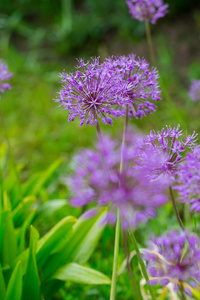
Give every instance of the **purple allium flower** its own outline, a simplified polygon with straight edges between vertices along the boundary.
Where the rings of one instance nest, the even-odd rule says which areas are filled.
[[[180,125],[178,125],[176,129],[175,124],[173,127],[167,126],[160,131],[154,132],[156,131],[151,131],[149,135],[146,138],[146,144],[155,149],[161,149],[165,157],[163,161],[162,157],[162,162],[159,168],[154,168],[155,175],[167,174],[170,178],[174,181],[178,173],[177,170],[179,163],[184,160],[184,154],[187,149],[192,150],[196,143],[197,139],[197,135],[195,132],[191,135],[183,136],[183,130],[180,130]]]
[[[121,108],[121,112],[125,115],[125,106],[128,106],[128,115],[130,119],[133,113],[135,118],[140,118],[155,111],[156,107],[155,103],[151,103],[151,101],[156,101],[161,100],[160,96],[161,92],[159,88],[158,78],[159,78],[158,72],[155,67],[150,69],[149,64],[145,59],[136,58],[132,53],[131,55],[118,57],[119,56],[114,56],[107,59],[103,65],[110,70],[117,72],[119,79],[119,84],[123,87],[122,90],[123,96],[119,102],[118,102]]]
[[[103,137],[104,157],[102,154],[101,145],[97,145],[96,150],[85,150],[81,152],[76,156],[75,175],[68,179],[73,195],[70,203],[74,206],[82,206],[87,205],[94,201],[99,206],[108,206],[109,208],[106,220],[110,223],[115,223],[118,208],[121,216],[122,227],[125,229],[130,226],[135,227],[140,222],[145,222],[151,217],[155,217],[156,213],[156,208],[166,203],[168,199],[165,193],[165,188],[160,180],[151,181],[142,168],[133,168],[134,162],[139,152],[133,145],[137,146],[137,140],[132,137],[132,144],[128,142],[123,152],[123,169],[122,173],[119,172],[121,152],[117,142],[107,137]]]
[[[179,191],[179,196],[178,200],[182,202],[186,202],[186,203],[191,205],[191,211],[195,211],[197,215],[200,211],[200,147],[198,146],[197,145],[192,153],[188,153],[186,158],[184,162],[179,167],[177,182],[179,184],[173,188]]]
[[[13,75],[12,73],[9,73],[7,65],[0,60],[0,93],[3,93],[5,89],[11,89],[11,88],[10,84],[6,83],[5,81],[9,80]]]
[[[128,0],[126,2],[129,8],[129,11],[132,16],[132,18],[141,21],[152,22],[150,23],[155,24],[158,19],[164,17],[168,11],[167,8],[168,8],[168,4],[163,4],[165,3],[161,0]]]
[[[194,234],[190,234],[187,232],[180,231],[182,232],[169,231],[167,236],[161,236],[157,238],[152,238],[152,240],[147,251],[144,251],[144,258],[148,261],[147,268],[152,280],[152,284],[159,282],[163,285],[167,285],[169,281],[173,282],[175,288],[180,287],[181,283],[185,289],[185,292],[188,293],[187,287],[189,283],[193,288],[196,284],[196,281],[200,283],[200,241],[198,237]]]
[[[113,120],[110,116],[117,118],[122,112],[118,110],[116,106],[121,96],[121,89],[115,70],[110,70],[102,66],[99,61],[99,58],[92,58],[90,61],[84,62],[84,60],[78,60],[78,65],[75,73],[64,73],[60,75],[62,79],[63,88],[60,92],[57,100],[64,109],[68,110],[69,114],[69,121],[73,121],[76,116],[78,116],[80,120],[80,125],[81,127],[84,123],[97,126],[98,118],[101,118],[102,122],[112,125]]]
[[[196,101],[200,101],[200,80],[192,80],[189,92],[188,94],[191,99],[191,100]]]

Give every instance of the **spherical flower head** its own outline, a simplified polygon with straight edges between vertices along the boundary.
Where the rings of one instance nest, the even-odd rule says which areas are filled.
[[[62,88],[56,101],[60,102],[60,106],[67,110],[69,114],[69,121],[73,121],[76,116],[80,118],[80,127],[84,124],[97,125],[99,117],[103,121],[101,122],[112,125],[113,121],[111,117],[117,117],[123,113],[117,109],[118,100],[121,96],[120,87],[114,70],[110,70],[102,66],[99,61],[99,58],[91,58],[91,60],[86,62],[83,60],[78,60],[78,64],[76,68],[76,72],[68,74],[64,72],[60,75],[62,82]]]
[[[72,206],[84,206],[93,202],[98,206],[108,206],[109,210],[105,221],[111,223],[115,223],[117,218],[117,211],[119,210],[121,218],[121,223],[123,228],[136,227],[141,222],[145,222],[150,218],[156,216],[156,209],[167,202],[167,197],[165,194],[165,188],[161,181],[151,181],[142,171],[142,167],[138,170],[133,167],[135,158],[138,154],[138,150],[130,149],[134,146],[128,142],[123,150],[123,171],[120,173],[120,162],[122,153],[120,148],[118,142],[114,141],[107,137],[103,137],[103,146],[99,144],[96,146],[96,150],[84,150],[75,158],[75,174],[67,179],[73,194],[71,201]],[[132,141],[136,148],[137,143],[133,137]]]
[[[178,190],[179,194],[178,200],[182,202],[186,202],[187,204],[191,205],[190,209],[196,213],[196,215],[200,213],[200,147],[196,146],[192,152],[187,154],[185,161],[179,167],[177,181],[178,185],[175,186],[174,189]]]
[[[145,22],[149,22],[153,24],[155,24],[158,19],[163,17],[167,14],[168,10],[168,4],[163,4],[165,3],[161,0],[128,0],[126,2],[129,8],[129,11],[133,19],[136,19],[142,22],[145,21]]]
[[[7,89],[11,89],[10,83],[9,85],[7,82],[4,82],[8,80],[14,75],[11,73],[9,73],[7,65],[0,60],[0,93],[2,93]]]
[[[189,283],[193,288],[196,284],[196,282],[200,282],[200,241],[198,237],[194,234],[190,234],[187,232],[181,232],[171,231],[165,236],[161,236],[157,238],[154,237],[149,244],[149,247],[147,251],[145,251],[144,258],[148,261],[147,268],[149,273],[152,278],[150,278],[152,284],[159,282],[163,285],[166,285],[170,282],[174,283],[174,288],[176,289],[182,285],[186,293],[190,293],[190,289],[187,288]]]
[[[197,135],[195,132],[191,135],[184,135],[183,130],[180,130],[180,124],[176,128],[175,124],[173,127],[167,126],[160,131],[151,131],[149,135],[146,138],[146,144],[153,149],[161,149],[165,157],[163,161],[162,157],[162,163],[159,168],[155,169],[155,172],[159,175],[163,174],[167,174],[171,179],[171,180],[175,181],[175,178],[178,174],[178,169],[177,171],[178,166],[185,158],[185,153],[188,149],[192,150],[196,144],[197,139]]]
[[[159,81],[158,83],[159,76],[156,68],[150,68],[148,62],[144,59],[137,58],[132,53],[131,55],[118,57],[119,56],[114,56],[107,59],[103,65],[110,70],[114,70],[117,72],[119,80],[119,84],[122,88],[122,92],[123,96],[118,103],[122,113],[125,114],[126,106],[128,109],[128,115],[131,120],[132,115],[136,118],[141,118],[147,114],[150,114],[156,111],[156,106],[153,102],[161,100],[160,96],[161,92],[159,88]]]
[[[200,80],[192,80],[189,92],[188,94],[191,100],[196,101],[200,101]]]

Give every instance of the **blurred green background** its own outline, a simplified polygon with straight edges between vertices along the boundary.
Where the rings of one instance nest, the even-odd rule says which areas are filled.
[[[0,7],[0,56],[9,66],[14,75],[11,81],[12,89],[1,96],[1,108],[5,116],[9,134],[17,162],[21,163],[30,170],[38,170],[47,165],[58,156],[64,156],[67,162],[69,155],[80,147],[84,147],[90,144],[96,136],[95,130],[89,127],[79,128],[77,120],[72,124],[67,122],[67,113],[59,108],[57,104],[53,102],[60,87],[58,74],[64,70],[73,70],[77,57],[101,56],[102,61],[106,56],[134,53],[149,60],[144,24],[131,18],[124,0],[93,1],[89,0],[80,1],[76,0],[49,1],[13,0],[9,1],[1,0]],[[199,49],[200,21],[200,1],[177,0],[169,2],[169,12],[165,18],[158,20],[157,24],[152,27],[152,32],[158,67],[166,86],[172,102],[164,100],[158,104],[158,112],[147,118],[133,122],[147,131],[153,128],[158,129],[163,125],[181,122],[189,130],[199,129],[198,118],[192,116],[199,112],[188,98],[187,93],[191,78],[200,78],[200,53]],[[106,131],[118,132],[118,128],[121,128],[122,121],[118,120],[111,129],[107,126]],[[2,132],[0,136],[3,139]]]
[[[32,173],[41,171],[46,168],[60,156],[63,160],[63,164],[59,169],[47,191],[48,199],[68,199],[68,192],[63,182],[64,177],[69,171],[69,165],[72,155],[82,148],[93,146],[96,139],[96,130],[92,127],[79,127],[79,121],[68,123],[68,115],[53,101],[61,87],[58,74],[63,71],[72,71],[76,63],[76,57],[100,56],[102,60],[107,56],[134,53],[149,60],[144,24],[132,19],[124,0],[64,0],[60,1],[36,0],[0,0],[0,57],[8,64],[10,71],[14,74],[11,80],[12,90],[1,95],[0,106],[5,119],[7,129],[16,162],[22,169],[20,176],[21,181],[27,179]],[[159,130],[165,125],[180,124],[189,134],[194,130],[200,133],[200,123],[199,118],[200,104],[192,102],[187,95],[191,79],[200,79],[200,0],[169,0],[169,13],[165,18],[161,19],[151,28],[158,69],[162,77],[167,94],[163,95],[163,101],[159,101],[157,112],[140,120],[132,120],[131,125],[135,125],[147,133],[152,129]],[[93,267],[111,276],[112,257],[113,229],[108,227],[91,263]],[[66,290],[62,290],[56,299],[70,300],[79,298],[84,299],[108,299],[108,287],[102,287],[78,286],[69,284]],[[161,226],[157,226],[156,220],[152,220],[148,228],[142,226],[138,233],[139,242],[143,245],[142,238],[152,232],[159,234],[162,228],[167,228],[169,214],[173,224],[177,222],[171,215],[171,208],[166,206],[166,210],[159,213]],[[81,211],[74,209],[68,208],[53,216],[40,221],[37,225],[42,233],[66,214],[78,215]],[[118,287],[118,299],[131,299],[131,292],[127,285],[127,275],[120,277],[120,283]],[[119,119],[114,122],[113,127],[107,126],[102,126],[104,132],[109,132],[116,136],[120,136],[124,120]],[[5,143],[4,133],[0,127],[0,143]],[[123,261],[123,250],[119,261]],[[41,194],[39,201],[44,201]]]

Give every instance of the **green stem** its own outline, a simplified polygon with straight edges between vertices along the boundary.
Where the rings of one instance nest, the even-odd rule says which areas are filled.
[[[146,32],[148,47],[150,55],[150,57],[152,65],[156,66],[156,62],[153,49],[153,46],[151,34],[150,26],[149,22],[145,22]]]
[[[152,300],[156,300],[152,287],[148,284],[149,280],[149,279],[146,269],[143,259],[141,258],[141,254],[139,248],[137,244],[137,241],[136,241],[134,233],[131,231],[129,231],[130,237],[132,242],[137,255],[140,266],[142,270],[143,275],[145,279],[151,296]]]
[[[180,282],[180,290],[181,296],[181,300],[186,300],[186,298],[183,285],[181,281]]]
[[[111,289],[110,296],[110,300],[114,300],[115,299],[116,289],[117,270],[117,266],[119,247],[120,229],[120,212],[118,207],[117,214],[117,220],[115,234],[114,254],[113,269],[112,276]],[[125,143],[127,130],[128,122],[128,108],[126,105],[126,112],[124,125],[123,136],[121,153],[120,166],[120,174],[122,173],[123,169],[123,158]],[[97,130],[98,132],[98,127]],[[120,181],[119,184],[120,186]]]
[[[197,217],[195,216],[195,212],[193,216],[195,230],[197,237],[198,235],[197,222]]]
[[[123,134],[122,143],[121,152],[120,167],[120,174],[122,173],[123,169],[123,163],[124,159],[123,158],[125,146],[126,137],[127,133],[128,125],[128,107],[126,104],[126,110],[125,114],[124,127]]]
[[[100,143],[104,142],[103,141],[101,130],[98,122],[97,121],[96,128],[97,132]]]
[[[173,206],[176,216],[178,222],[182,230],[184,231],[184,227],[182,221],[178,212],[178,211],[175,200],[172,189],[171,185],[169,188],[169,190]]]
[[[124,242],[124,248],[125,256],[127,260],[127,266],[128,274],[131,282],[132,288],[133,286],[134,299],[137,299],[142,300],[136,279],[134,275],[133,269],[132,262],[130,262],[130,254],[129,243],[128,239],[127,232],[123,232]]]
[[[176,109],[173,102],[170,97],[163,79],[160,76],[160,81],[161,87],[164,97],[167,101],[174,116],[185,129],[187,129],[187,127],[181,114],[179,110]],[[153,44],[151,34],[150,26],[149,22],[145,22],[146,30],[146,34],[148,46],[151,63],[152,65],[157,66],[153,48]]]
[[[6,140],[7,144],[10,157],[13,167],[13,168],[15,175],[18,187],[19,193],[21,199],[21,201],[23,197],[22,188],[21,190],[21,185],[18,172],[17,169],[17,168],[14,157],[11,146],[7,132],[6,127],[4,120],[3,114],[2,113],[0,108],[0,117]]]
[[[119,249],[120,231],[120,214],[118,209],[117,216],[117,220],[115,232],[115,236],[114,251],[113,265],[112,276],[111,288],[110,295],[110,300],[114,300],[115,299],[116,289],[117,270],[117,266],[118,258]]]

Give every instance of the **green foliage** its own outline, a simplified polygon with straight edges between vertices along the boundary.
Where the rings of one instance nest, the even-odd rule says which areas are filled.
[[[38,273],[38,269],[36,259],[36,253],[37,245],[39,237],[39,234],[36,229],[32,226],[31,227],[29,251],[29,255],[28,259],[27,266],[24,278],[23,287],[22,300],[30,299],[31,300],[37,300],[41,299],[40,296],[40,281]]]
[[[94,285],[103,284],[109,284],[112,282],[111,281],[108,277],[101,273],[90,268],[82,266],[76,263],[69,263],[64,267],[60,268],[56,274],[55,273],[54,278],[64,281],[71,281],[76,283],[89,284],[96,284]]]
[[[21,300],[22,288],[22,271],[21,262],[19,261],[16,265],[16,266],[13,272],[9,281],[5,297],[5,300]]]
[[[144,35],[144,30],[141,30],[139,22],[131,19],[128,12],[128,8],[125,0],[109,0],[105,1],[97,0],[96,1],[90,0],[79,1],[79,0],[40,1],[12,0],[7,5],[7,1],[1,1],[0,27],[5,38],[11,40],[16,35],[23,41],[27,41],[29,46],[44,46],[46,42],[56,49],[60,54],[73,53],[78,52],[80,47],[91,53],[97,50],[99,45],[110,36],[114,34],[121,37],[131,39],[132,33],[136,38]],[[170,16],[177,16],[181,13],[187,13],[195,8],[199,6],[199,1],[177,0],[179,1],[168,0],[169,6]]]
[[[83,218],[77,221],[76,217],[68,216],[63,218],[39,240],[39,232],[30,224],[38,217],[37,209],[38,207],[38,198],[43,190],[57,170],[63,160],[57,159],[47,170],[34,175],[29,179],[21,184],[22,194],[22,198],[18,197],[16,202],[15,196],[16,182],[12,167],[6,168],[6,151],[2,150],[0,158],[1,163],[0,200],[0,293],[3,300],[40,300],[42,294],[47,299],[51,299],[56,291],[68,281],[84,284],[110,284],[110,279],[102,273],[81,265],[87,262],[95,248],[104,228],[101,223],[106,213],[105,209],[101,210],[93,219],[87,220]],[[55,203],[53,207],[46,205],[47,215],[58,209]],[[26,232],[30,225],[30,239],[28,249],[27,247]]]

